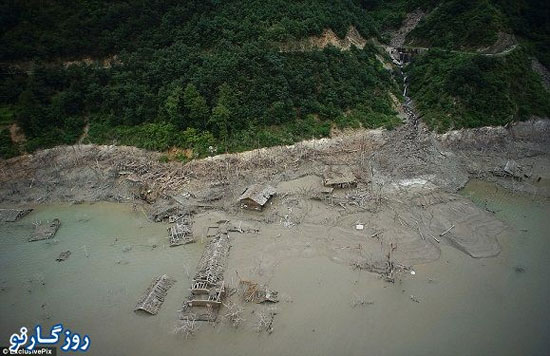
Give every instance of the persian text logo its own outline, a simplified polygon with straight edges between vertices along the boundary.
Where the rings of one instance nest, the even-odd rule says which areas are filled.
[[[64,345],[61,348],[62,351],[85,352],[90,348],[90,339],[88,335],[80,336],[80,334],[71,332],[69,329],[64,329],[62,324],[60,323],[51,327],[49,336],[43,337],[41,325],[36,325],[34,329],[34,334],[29,338],[27,334],[28,330],[25,326],[21,327],[19,334],[15,333],[10,336],[10,345],[9,349],[10,353],[18,353],[23,346],[26,351],[31,351],[40,346],[52,346],[58,344],[60,337],[60,333],[65,335]]]

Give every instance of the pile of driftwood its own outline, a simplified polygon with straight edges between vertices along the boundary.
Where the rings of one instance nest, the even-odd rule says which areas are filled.
[[[141,310],[153,315],[157,314],[167,294],[167,292],[176,281],[176,280],[172,278],[165,274],[164,274],[154,279],[146,291],[138,301],[134,310],[136,311]]]
[[[54,218],[51,222],[47,223],[36,223],[34,231],[32,235],[29,239],[29,242],[42,240],[49,239],[53,238],[59,228],[61,224],[60,219]]]
[[[157,192],[176,191],[180,188],[187,179],[187,176],[182,166],[176,169],[172,166],[157,163],[153,160],[120,160],[113,162],[118,172],[132,172],[134,177],[140,177],[135,179],[137,183],[143,184],[149,190]]]

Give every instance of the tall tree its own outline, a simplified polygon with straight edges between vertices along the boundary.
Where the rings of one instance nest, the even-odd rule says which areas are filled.
[[[186,113],[189,119],[189,126],[204,129],[207,125],[208,120],[210,111],[205,99],[198,91],[196,87],[190,82],[186,87],[183,94],[183,100]]]
[[[181,86],[175,86],[172,90],[170,94],[165,101],[163,107],[163,111],[169,121],[175,124],[180,125],[182,122],[182,104],[183,90]]]

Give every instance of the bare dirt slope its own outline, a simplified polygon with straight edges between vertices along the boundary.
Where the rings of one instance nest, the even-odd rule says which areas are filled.
[[[390,43],[390,47],[402,47],[405,43],[406,38],[407,34],[413,30],[418,24],[426,14],[422,10],[418,9],[407,15],[400,28],[390,33],[391,38]]]
[[[320,36],[314,36],[301,40],[285,43],[280,45],[281,51],[285,52],[302,51],[310,51],[316,49],[321,49],[330,45],[343,50],[349,50],[352,45],[358,48],[362,48],[366,45],[367,40],[361,36],[361,35],[354,26],[350,26],[344,38],[340,38],[330,29],[325,29]]]

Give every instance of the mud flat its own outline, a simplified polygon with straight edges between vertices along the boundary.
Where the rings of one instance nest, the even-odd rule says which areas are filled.
[[[194,353],[254,354],[257,346],[270,351],[266,354],[333,353],[362,354],[367,347],[376,353],[409,354],[398,345],[417,345],[412,335],[420,339],[417,354],[439,354],[429,333],[439,323],[453,323],[450,310],[467,311],[471,304],[486,310],[462,319],[461,332],[478,341],[480,335],[498,335],[471,327],[481,316],[510,323],[516,315],[496,310],[489,300],[495,297],[485,284],[492,278],[500,282],[504,276],[531,276],[538,287],[543,270],[535,273],[523,263],[509,267],[510,249],[518,243],[518,232],[491,202],[491,195],[482,203],[459,191],[470,181],[478,178],[495,183],[486,189],[523,194],[521,199],[530,199],[535,218],[548,208],[550,168],[550,121],[538,119],[506,127],[453,131],[440,136],[419,125],[407,124],[393,131],[364,130],[329,139],[311,140],[294,145],[212,157],[187,163],[161,163],[159,154],[128,147],[82,145],[56,148],[0,162],[0,206],[12,209],[35,209],[17,222],[0,224],[2,244],[2,304],[11,308],[2,312],[11,316],[2,320],[2,331],[20,327],[15,324],[47,323],[54,317],[95,334],[98,354],[126,353],[128,344],[113,341],[103,323],[109,319],[123,340],[140,340],[133,354],[148,354],[181,349],[182,343]],[[193,272],[209,238],[209,227],[222,224],[231,238],[231,253],[223,276],[226,293],[215,322],[195,324],[182,335],[178,317],[182,302],[189,294]],[[151,276],[167,274],[177,280],[157,316],[146,318],[131,311]],[[253,184],[272,185],[277,193],[260,212],[242,209],[238,200],[245,188]],[[275,305],[247,303],[237,290],[243,280],[278,292],[279,302]],[[168,225],[151,221],[177,221],[184,216],[196,243],[169,248]],[[53,239],[29,243],[17,236],[29,235],[35,221],[58,219],[64,222]],[[323,184],[324,173],[343,166],[355,181],[345,188],[327,189]],[[548,328],[533,311],[533,323],[523,323],[534,351],[545,344],[534,336]],[[496,348],[477,343],[454,345],[466,353],[508,351],[506,339]],[[85,290],[106,303],[73,302],[69,289]],[[547,289],[539,287],[535,299],[521,293],[518,304],[507,302],[508,309],[536,302],[541,294],[548,298]],[[119,205],[87,204],[99,200],[123,202],[124,213],[106,217]],[[425,335],[410,320],[424,320],[427,314],[433,315]],[[508,300],[509,284],[497,284],[498,297]],[[54,258],[67,249],[72,252],[70,259],[58,264]],[[37,254],[43,257],[22,267],[14,261],[33,259]],[[29,281],[27,291],[15,287],[20,279]],[[474,280],[480,296],[464,287]],[[89,221],[103,228],[96,231],[84,228]],[[453,297],[440,291],[437,286],[457,292]],[[97,310],[101,321],[84,317]],[[456,336],[452,327],[440,340]],[[56,305],[43,313],[41,305]],[[135,324],[140,323],[145,331],[136,331]],[[72,214],[88,212],[76,219]],[[491,275],[482,272],[490,265]],[[519,279],[516,287],[525,290]],[[104,224],[118,217],[121,221]],[[78,284],[86,279],[86,288]]]
[[[550,120],[536,119],[505,128],[501,127],[454,131],[441,135],[430,132],[421,126],[405,125],[393,131],[367,130],[329,139],[307,141],[291,146],[267,148],[238,154],[227,154],[186,163],[159,163],[159,154],[128,147],[82,145],[56,148],[0,162],[0,205],[10,208],[31,207],[39,203],[66,201],[75,203],[102,200],[132,203],[147,213],[156,221],[179,216],[193,216],[197,219],[206,212],[213,211],[254,224],[257,231],[266,231],[266,225],[312,229],[312,234],[326,242],[325,248],[334,251],[336,256],[347,263],[358,262],[379,263],[390,259],[403,266],[437,260],[442,245],[451,245],[474,257],[489,257],[499,254],[498,236],[507,228],[489,211],[456,194],[471,178],[487,179],[514,191],[528,192],[531,196],[547,199],[550,193]],[[244,212],[239,207],[238,198],[245,188],[255,183],[271,184],[279,193],[262,213]],[[323,173],[335,166],[346,166],[356,180],[353,188],[338,189],[327,195],[322,182]],[[363,225],[363,230],[357,230],[355,225]],[[360,249],[345,247],[354,245]]]
[[[255,355],[260,347],[265,355],[300,354],[332,355],[338,352],[350,355],[363,355],[366,349],[375,354],[409,355],[474,354],[542,354],[547,350],[550,312],[546,302],[550,296],[546,261],[550,248],[547,236],[550,204],[547,200],[509,191],[491,183],[473,180],[458,194],[441,193],[438,188],[416,187],[407,181],[390,188],[408,187],[406,193],[392,193],[393,200],[372,211],[361,209],[359,199],[340,205],[338,200],[351,192],[337,192],[332,203],[303,197],[309,195],[321,179],[316,176],[306,176],[277,184],[278,195],[263,212],[211,209],[194,214],[193,235],[198,237],[196,243],[170,248],[167,224],[149,222],[144,211],[129,204],[102,203],[73,205],[67,203],[41,206],[17,222],[0,225],[0,266],[3,271],[0,296],[0,338],[6,339],[18,327],[39,322],[48,327],[59,321],[88,333],[93,343],[90,355],[119,354],[179,354],[183,348],[190,354]],[[226,221],[232,245],[225,274],[229,292],[242,280],[250,280],[278,291],[279,304],[246,303],[238,292],[225,299],[216,323],[204,323],[189,338],[176,332],[181,301],[188,295],[194,270],[206,245],[208,226]],[[501,251],[492,258],[473,258],[450,242],[466,233],[461,222],[473,219],[483,226],[478,236],[495,236]],[[136,301],[153,276],[165,273],[177,279],[156,317],[132,312]],[[392,243],[398,245],[391,257],[394,262],[406,265],[411,269],[400,272],[394,283],[385,282],[376,274],[352,268],[355,261],[384,261]],[[28,243],[27,239],[35,220],[46,220],[59,217],[64,222],[54,239]],[[493,245],[485,242],[471,252],[494,254]],[[72,250],[72,256],[61,264],[54,258],[63,250]],[[261,328],[263,318],[273,315],[272,333]],[[406,197],[416,208],[404,211],[401,206]],[[230,313],[238,309],[240,320],[236,327]],[[434,213],[437,206],[448,206],[449,212]],[[414,220],[418,221],[425,239],[421,238]],[[451,222],[456,226],[441,237]],[[379,239],[371,236],[380,230],[384,230]],[[480,217],[471,217],[474,210],[483,213]],[[467,248],[478,245],[476,239]]]

